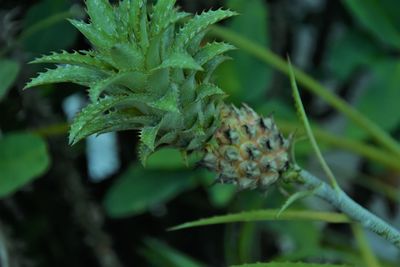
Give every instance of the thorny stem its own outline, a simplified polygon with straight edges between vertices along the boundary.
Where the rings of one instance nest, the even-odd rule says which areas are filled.
[[[323,181],[319,179],[307,171],[300,168],[301,167],[295,166],[295,171],[290,173],[290,177],[287,178],[291,181],[295,181],[314,191],[315,195],[325,200],[334,206],[355,221],[359,223],[367,229],[377,234],[393,244],[400,249],[400,232],[396,229],[357,203],[352,199],[341,189],[335,189]]]

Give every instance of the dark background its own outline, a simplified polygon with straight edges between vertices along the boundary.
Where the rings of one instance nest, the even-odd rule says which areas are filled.
[[[273,222],[218,225],[173,232],[165,231],[169,227],[188,221],[219,214],[264,208],[279,208],[285,197],[274,187],[266,195],[258,192],[237,192],[230,186],[212,185],[213,175],[197,168],[187,169],[178,164],[168,168],[163,163],[175,154],[169,150],[153,161],[149,168],[143,170],[136,158],[137,133],[130,131],[117,134],[117,149],[121,166],[114,173],[101,182],[92,182],[88,174],[88,164],[84,141],[73,147],[68,146],[66,116],[62,108],[65,97],[78,93],[85,97],[85,89],[69,84],[56,85],[22,91],[24,84],[44,67],[25,64],[36,57],[53,51],[91,49],[87,41],[62,19],[35,30],[32,26],[52,16],[69,10],[72,16],[84,19],[82,1],[54,0],[32,1],[8,1],[0,0],[0,58],[7,58],[19,63],[20,69],[17,78],[0,103],[0,133],[4,136],[18,132],[39,134],[46,144],[50,161],[45,169],[30,183],[3,197],[0,201],[1,242],[7,245],[11,266],[189,266],[187,260],[196,266],[224,266],[249,262],[280,260],[346,263],[365,266],[349,226],[345,225],[332,225],[297,222]],[[241,13],[240,17],[230,20],[223,25],[258,43],[284,58],[289,54],[294,63],[351,104],[396,138],[400,137],[400,66],[398,60],[400,45],[390,31],[400,32],[399,5],[397,1],[354,1],[354,5],[343,3],[347,1],[308,0],[249,0],[205,1],[180,0],[179,5],[183,10],[193,12],[229,6]],[[246,102],[265,115],[272,111],[278,119],[300,127],[293,108],[288,78],[268,65],[240,50],[230,54],[235,60],[221,66],[217,77],[219,85],[231,95],[227,100],[237,104]],[[327,159],[345,190],[361,203],[396,225],[400,226],[399,194],[399,171],[330,144],[322,144]],[[367,144],[372,144],[370,138],[324,101],[307,91],[302,91],[302,97],[308,114],[315,124],[331,133]],[[372,249],[384,266],[396,266],[400,255],[393,248],[371,234],[366,234]],[[308,144],[303,142],[298,147],[298,161],[317,173],[322,174]],[[155,199],[138,209],[126,211],[127,202],[114,197],[125,193],[123,200],[139,203],[143,200],[131,196],[142,190]],[[190,178],[192,182],[171,182],[172,190],[165,198],[156,178],[167,176]],[[315,198],[295,204],[298,209],[331,209]],[[21,169],[30,169],[17,155],[15,159]],[[132,181],[119,185],[122,174]],[[189,258],[173,260],[177,256],[188,257],[202,263],[195,263]]]

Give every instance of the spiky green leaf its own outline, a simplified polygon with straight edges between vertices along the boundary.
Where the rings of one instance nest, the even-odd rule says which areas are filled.
[[[134,33],[129,24],[129,17],[131,12],[130,11],[131,1],[120,1],[118,5],[114,7],[115,14],[116,28],[117,33],[116,36],[119,40],[124,41],[130,40],[131,37],[133,41],[134,39]]]
[[[199,92],[196,98],[196,101],[200,101],[208,97],[219,96],[221,96],[222,97],[226,95],[224,91],[217,86],[213,84],[202,84],[199,88]]]
[[[151,31],[152,35],[156,34],[162,30],[163,26],[162,26],[164,22],[168,20],[168,19],[174,11],[174,7],[176,0],[158,0],[155,6],[154,7],[151,19],[152,21],[152,27]]]
[[[114,46],[110,49],[110,53],[113,61],[118,69],[123,70],[129,70],[142,69],[143,67],[144,61],[144,57],[142,52],[133,44],[123,43],[125,44],[118,44]]]
[[[151,102],[149,102],[149,105],[154,108],[164,111],[169,112],[179,113],[180,112],[179,107],[180,106],[179,101],[179,97],[178,90],[176,86],[177,85],[173,85],[171,89],[167,91],[165,95],[163,97],[158,100]]]
[[[149,45],[149,34],[148,36],[149,30],[149,24],[147,10],[147,6],[148,5],[144,4],[141,9],[140,19],[139,30],[140,28],[139,39],[140,45],[143,51],[146,51]]]
[[[116,25],[113,8],[108,0],[86,0],[87,12],[90,18],[91,22],[96,29],[100,29],[109,35],[115,35],[116,31]]]
[[[147,79],[147,75],[141,72],[132,71],[134,72],[121,72],[117,74],[111,76],[105,79],[97,81],[90,85],[89,92],[89,97],[92,102],[96,102],[103,92],[109,89],[115,89],[115,86],[124,86],[133,91],[142,91],[146,83]],[[110,90],[110,94],[112,94],[113,90]]]
[[[208,62],[217,56],[231,50],[234,50],[235,48],[234,46],[226,43],[220,42],[212,42],[214,43],[209,43],[207,44],[196,54],[195,59],[198,64],[202,66],[204,64]]]
[[[118,131],[133,130],[137,130],[143,127],[143,125],[147,125],[153,122],[155,118],[151,116],[139,116],[132,114],[129,112],[112,112],[110,113],[99,116],[92,120],[88,122],[76,136],[75,139],[78,141],[83,139],[93,134],[100,134],[108,132]]]
[[[186,53],[182,52],[177,52],[172,54],[164,61],[163,61],[161,65],[156,68],[157,69],[170,68],[175,68],[190,69],[200,71],[204,69],[196,62],[196,61],[193,57]]]
[[[130,4],[130,9],[129,24],[135,35],[137,39],[140,37],[140,27],[141,15],[146,4],[146,1],[144,0],[138,0],[134,1],[128,1],[132,4]]]
[[[179,22],[190,16],[190,13],[185,12],[181,11],[180,12],[176,11],[172,11],[170,15],[163,20],[158,23],[157,26],[152,29],[152,36],[156,36],[161,33],[169,27],[169,26],[173,26],[174,24]]]
[[[101,50],[102,49],[108,49],[114,45],[114,40],[108,36],[103,32],[99,29],[94,28],[93,25],[85,23],[81,21],[70,19],[70,23],[76,28],[97,48]]]
[[[153,152],[155,148],[155,141],[159,130],[159,126],[146,126],[141,129],[140,136],[140,141],[144,144]]]
[[[82,85],[87,85],[105,77],[107,74],[104,72],[80,66],[66,65],[61,65],[54,69],[49,69],[45,72],[41,73],[35,78],[34,78],[23,88],[25,89],[36,86],[47,84],[67,82],[70,82]]]
[[[181,28],[175,41],[175,47],[184,47],[199,33],[207,28],[211,25],[221,20],[237,15],[237,13],[229,10],[224,10],[220,9],[215,11],[211,10],[207,11],[195,16],[194,18],[190,20]]]
[[[28,63],[51,63],[80,65],[88,67],[104,69],[109,69],[111,66],[97,57],[90,55],[92,54],[84,53],[87,51],[83,51],[83,54],[78,52],[69,53],[65,51],[60,52],[62,53],[57,53],[53,52],[52,54],[43,56],[35,59]]]
[[[73,122],[71,126],[69,138],[69,144],[75,144],[83,138],[80,132],[95,119],[100,116],[104,115],[104,112],[108,111],[112,108],[116,108],[118,106],[130,105],[133,108],[135,103],[147,103],[153,101],[155,101],[148,96],[143,94],[134,94],[127,96],[112,96],[101,99],[96,102],[90,104],[83,109],[77,116]]]
[[[150,148],[143,143],[140,143],[138,151],[138,156],[140,161],[143,166],[146,166],[146,162],[149,156],[153,153]]]

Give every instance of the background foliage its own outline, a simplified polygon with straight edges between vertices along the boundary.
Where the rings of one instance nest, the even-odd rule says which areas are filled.
[[[398,266],[400,259],[398,251],[378,238],[354,226],[342,223],[347,220],[336,213],[320,214],[316,210],[330,210],[329,206],[311,197],[296,203],[292,208],[309,212],[284,216],[277,222],[274,215],[286,198],[276,187],[265,194],[246,191],[238,192],[230,185],[213,185],[214,175],[196,167],[196,158],[184,164],[178,151],[164,149],[151,156],[145,169],[136,158],[137,132],[118,133],[111,143],[90,140],[71,147],[67,146],[68,110],[85,103],[85,91],[71,84],[53,85],[22,92],[23,85],[42,67],[26,64],[34,58],[50,51],[89,49],[88,44],[65,19],[70,18],[84,19],[83,2],[70,0],[15,1],[2,0],[0,8],[0,267],[8,260],[4,256],[8,253],[10,266],[224,266],[258,262],[282,262],[247,266],[330,266],[317,263],[343,264],[350,266]],[[215,0],[199,1],[183,0],[178,3],[186,11],[194,12],[223,6],[238,11],[242,15],[228,21],[223,26],[256,45],[284,58],[289,55],[295,65],[316,79],[330,91],[340,96],[398,141],[400,136],[400,69],[399,60],[400,38],[399,2],[394,0],[309,1],[303,0]],[[315,134],[330,165],[344,188],[358,201],[396,226],[400,227],[400,157],[374,142],[366,132],[315,94],[305,91],[302,95],[308,114],[316,127]],[[218,71],[217,82],[230,96],[228,101],[238,104],[244,101],[266,116],[272,111],[286,134],[297,129],[299,141],[296,145],[297,160],[312,171],[321,174],[308,142],[301,141],[303,131],[295,115],[291,97],[289,79],[279,72],[279,64],[244,42],[233,42],[239,49],[229,54],[234,60],[224,63]],[[228,213],[239,214],[211,219],[232,223],[178,231],[165,231],[171,227],[185,222]],[[287,261],[316,263],[312,265],[300,263],[290,265]],[[209,38],[221,38],[216,29]],[[95,159],[94,154],[99,154],[103,160]],[[205,225],[211,222],[198,221]]]

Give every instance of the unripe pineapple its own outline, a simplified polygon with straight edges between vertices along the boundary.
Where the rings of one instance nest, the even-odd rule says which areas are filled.
[[[98,134],[111,131],[134,129],[140,130],[140,157],[144,163],[149,154],[159,146],[166,145],[189,151],[202,149],[218,127],[220,106],[225,95],[210,79],[217,66],[227,58],[223,53],[234,48],[232,45],[216,42],[200,45],[209,25],[237,14],[227,10],[211,10],[190,18],[190,14],[180,11],[174,7],[176,0],[158,0],[156,4],[148,9],[147,0],[125,0],[114,6],[107,0],[86,0],[87,12],[90,18],[90,23],[73,20],[69,21],[92,43],[94,50],[88,51],[55,53],[36,59],[32,63],[57,63],[62,64],[39,75],[27,84],[26,88],[50,83],[71,82],[89,87],[88,92],[91,103],[75,119],[71,127],[69,139],[72,144],[94,133]]]
[[[219,180],[236,182],[242,188],[266,187],[277,180],[281,172],[287,168],[289,141],[282,137],[271,118],[262,119],[246,105],[241,109],[226,106],[222,101],[226,94],[212,82],[212,75],[217,66],[228,58],[222,54],[235,48],[229,44],[217,42],[202,44],[203,38],[209,26],[223,19],[236,15],[235,12],[224,10],[208,11],[194,17],[173,7],[177,0],[158,0],[154,6],[149,7],[146,0],[125,0],[114,6],[107,0],[85,0],[90,23],[73,20],[69,21],[93,44],[93,50],[70,53],[64,52],[56,53],[36,59],[32,63],[58,63],[57,67],[40,74],[25,86],[27,88],[50,83],[71,82],[88,87],[88,93],[91,103],[78,114],[71,126],[69,138],[71,145],[92,134],[132,129],[140,130],[140,158],[144,164],[147,157],[159,146],[168,146],[180,149],[184,152],[200,151],[205,152],[204,164],[221,175]]]
[[[208,168],[218,173],[220,182],[224,182],[237,184],[240,189],[253,188],[265,189],[270,185],[274,183],[289,166],[289,155],[290,139],[285,139],[278,129],[272,117],[265,118],[261,117],[252,109],[245,104],[241,109],[226,106],[222,109],[221,116],[221,125],[214,135],[214,140],[208,144],[206,148],[207,152],[203,160],[203,164]]]

